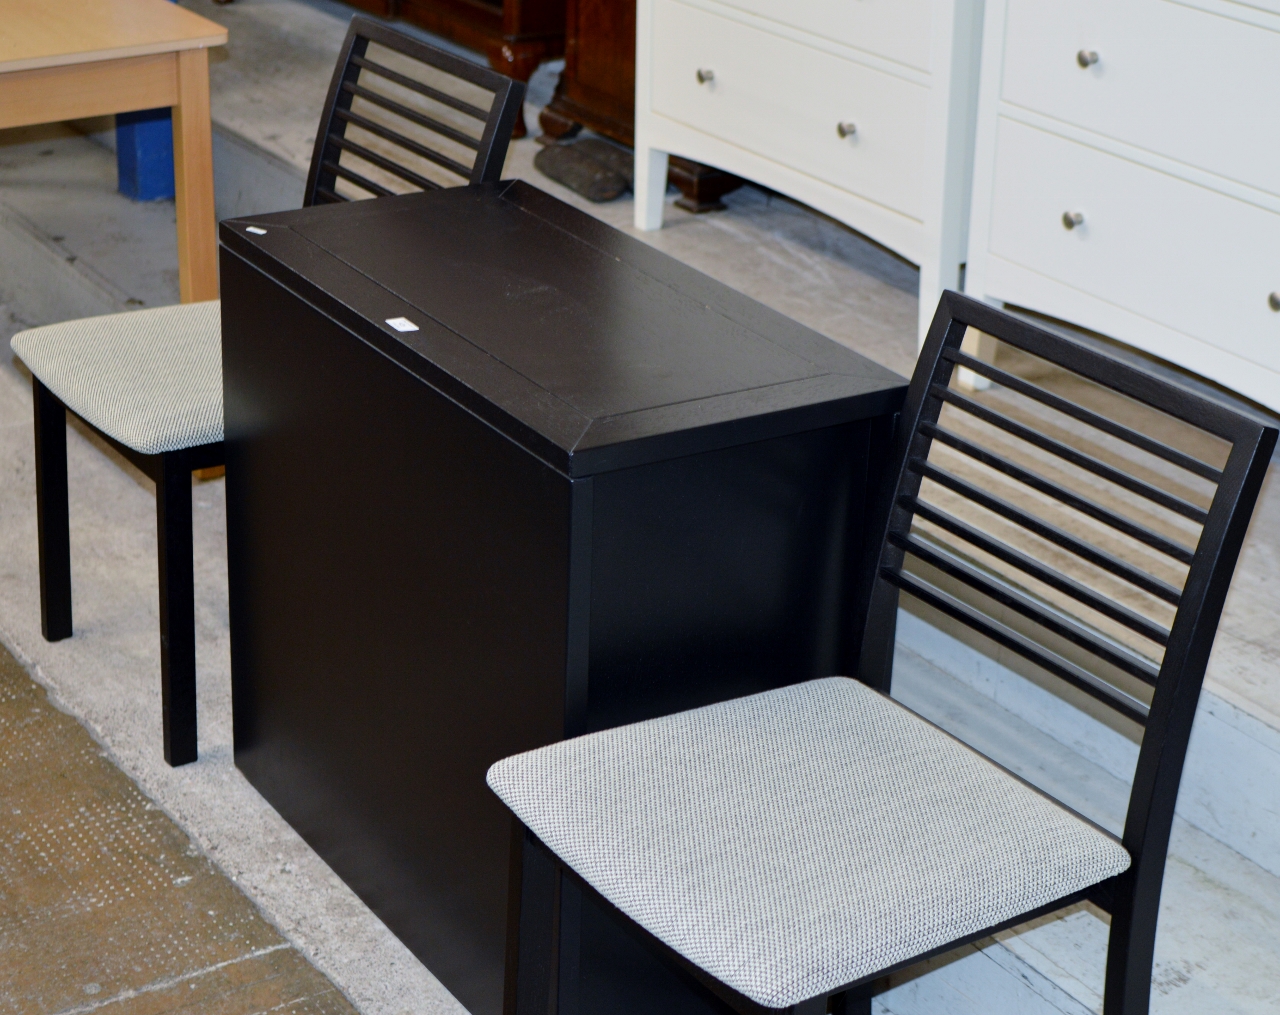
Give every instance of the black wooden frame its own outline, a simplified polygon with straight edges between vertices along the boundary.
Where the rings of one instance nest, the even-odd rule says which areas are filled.
[[[304,205],[348,200],[334,190],[339,176],[376,196],[389,196],[390,192],[380,185],[338,164],[341,151],[347,149],[423,190],[438,189],[438,185],[345,138],[349,122],[380,135],[458,175],[464,183],[496,182],[500,179],[511,134],[523,103],[526,84],[417,40],[365,16],[355,16],[350,23],[329,88],[317,136],[305,192]],[[494,93],[488,111],[449,96],[370,61],[365,54],[371,41]],[[365,68],[402,86],[429,97],[484,123],[483,134],[478,141],[453,128],[361,88],[357,79]],[[351,112],[352,101],[358,95],[478,151],[471,168]]]
[[[163,743],[165,760],[174,767],[197,760],[197,722],[191,472],[223,463],[222,441],[151,455],[127,447],[82,419],[85,425],[156,483]],[[69,539],[69,506],[66,437],[68,408],[33,374],[39,564],[42,634],[51,643],[72,636],[72,596]]]
[[[96,434],[156,482],[160,599],[160,622],[164,759],[176,767],[198,760],[192,531],[190,477],[192,471],[225,465],[222,441],[155,455],[142,454],[118,442],[78,416]],[[346,200],[332,193],[333,175],[321,172],[325,160],[335,156],[346,123],[340,117],[335,128],[335,111],[349,110],[352,94],[341,87],[358,76],[370,40],[495,92],[490,111],[474,110],[486,122],[469,182],[498,181],[526,86],[491,70],[477,66],[367,18],[352,18],[331,82],[304,197],[304,208],[321,201]],[[42,632],[48,642],[64,639],[72,635],[72,616],[65,416],[70,410],[33,374],[38,529]]]
[[[786,1010],[794,1015],[870,1015],[870,986],[889,973],[1087,899],[1111,915],[1103,1015],[1147,1015],[1159,904],[1178,789],[1205,670],[1241,546],[1277,440],[1277,429],[961,294],[946,292],[942,297],[912,379],[895,438],[893,465],[882,486],[872,557],[865,562],[859,679],[884,694],[890,691],[899,593],[904,590],[1111,706],[1145,727],[1121,842],[1133,858],[1127,872],[994,927],[990,927]],[[934,439],[954,442],[937,424],[943,403],[965,398],[948,388],[954,368],[965,366],[1218,484],[1207,513],[1189,505],[1163,505],[1204,524],[1194,554],[1162,543],[1153,533],[1135,532],[1133,537],[1190,565],[1181,592],[1151,580],[1146,590],[1178,607],[1169,632],[1142,631],[1142,619],[1122,614],[1114,617],[1166,646],[1158,673],[1137,674],[1155,687],[1150,707],[1082,680],[1073,669],[950,597],[936,594],[902,570],[908,552],[952,574],[1000,602],[1002,590],[971,572],[957,575],[944,558],[932,559],[910,532],[922,480],[931,474],[926,461]],[[516,820],[513,834],[505,1015],[555,1015],[569,969],[559,955],[558,915],[565,892],[587,892],[604,910],[618,912]],[[1048,393],[962,352],[961,344],[969,326],[1228,441],[1232,448],[1221,471]],[[629,920],[650,945],[736,1010],[751,1015],[771,1012],[711,977]],[[1108,467],[1061,446],[1055,453],[1094,472]],[[1093,595],[1061,576],[1069,595]],[[951,488],[982,505],[983,491]],[[1105,645],[1085,645],[1106,659]],[[1108,476],[1125,486],[1130,477]],[[1148,491],[1153,501],[1169,495]]]

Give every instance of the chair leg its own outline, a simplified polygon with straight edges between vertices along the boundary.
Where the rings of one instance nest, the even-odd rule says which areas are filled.
[[[160,608],[161,668],[164,757],[171,766],[178,766],[197,760],[197,725],[191,471],[182,452],[162,454],[156,487]]]
[[[824,995],[792,1006],[787,1010],[793,1015],[827,1015],[828,1005],[828,997]]]
[[[856,989],[834,996],[831,1000],[829,1008],[832,1015],[871,1015],[872,995],[868,988],[854,988]]]
[[[509,888],[510,894],[504,1015],[552,1015],[559,1006],[557,998],[557,919],[559,870],[551,855],[518,820],[513,819],[512,859]]]
[[[1104,1015],[1148,1015],[1150,1009],[1155,942],[1169,826],[1164,825],[1164,842],[1151,842],[1161,834],[1148,832],[1147,843],[1137,865],[1123,876],[1112,909],[1103,1009]],[[1153,853],[1160,858],[1154,861],[1149,856]]]
[[[72,613],[66,437],[67,419],[65,405],[37,379],[33,377],[34,424],[36,471],[39,570],[42,634],[49,642],[61,640],[72,636]]]
[[[583,893],[579,884],[567,876],[559,870],[559,895],[557,913],[558,919],[554,934],[558,955],[556,989],[556,1015],[580,1015],[582,1009],[580,992],[581,976]]]

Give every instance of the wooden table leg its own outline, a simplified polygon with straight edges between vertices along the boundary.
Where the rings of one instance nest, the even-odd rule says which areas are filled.
[[[218,298],[216,227],[214,204],[208,62],[207,49],[200,48],[177,52],[178,103],[173,107],[173,127],[178,253],[181,301],[185,303]]]

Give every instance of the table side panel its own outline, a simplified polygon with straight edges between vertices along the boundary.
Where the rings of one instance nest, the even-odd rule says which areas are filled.
[[[851,672],[857,655],[851,648],[857,568],[863,543],[872,422],[863,420],[595,476],[594,483],[590,667],[588,728],[598,730],[832,674]]]
[[[484,784],[485,769],[503,756],[559,739],[564,731],[570,482],[352,334],[234,256],[223,261],[229,560],[236,763],[260,791],[472,1013],[494,1015],[501,1012],[510,817]]]
[[[178,78],[176,57],[171,53],[0,73],[0,128],[5,128],[60,121],[176,105],[178,98]]]
[[[8,0],[0,24],[0,73],[18,70],[170,52],[226,44],[228,32],[223,27],[168,0]]]

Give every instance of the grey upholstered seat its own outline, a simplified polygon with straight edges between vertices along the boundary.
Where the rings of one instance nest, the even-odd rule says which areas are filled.
[[[665,943],[726,984],[764,1006],[780,1008],[814,997],[1045,905],[1128,869],[1131,857],[1118,842],[891,700],[852,680],[836,676],[567,741],[503,760],[489,769],[488,784],[536,836],[609,901]]]
[[[10,345],[34,375],[77,415],[112,438],[143,454],[157,454],[221,441],[223,437],[223,403],[220,304],[219,300],[121,313],[45,326],[22,332],[12,338]]]

